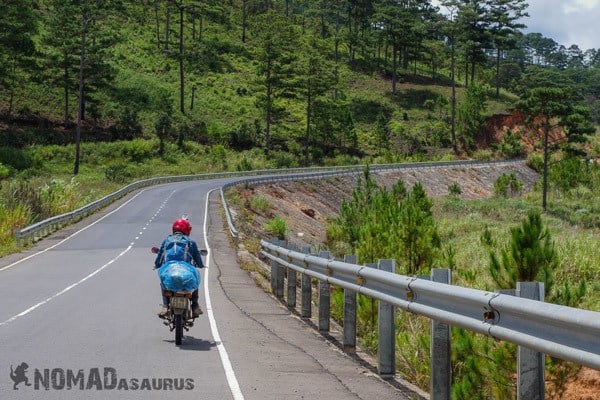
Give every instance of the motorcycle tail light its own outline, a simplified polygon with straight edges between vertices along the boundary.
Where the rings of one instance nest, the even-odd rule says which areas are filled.
[[[170,291],[166,291],[164,292],[166,297],[172,297],[173,295],[174,294]]]

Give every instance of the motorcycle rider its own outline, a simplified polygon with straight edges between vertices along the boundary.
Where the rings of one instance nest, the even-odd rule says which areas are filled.
[[[198,268],[204,268],[200,252],[196,242],[189,238],[192,228],[187,218],[179,218],[173,222],[171,235],[164,239],[157,253],[155,261],[155,268],[159,268],[165,263],[169,261],[183,261],[191,264]],[[192,292],[192,312],[194,319],[203,313],[198,303],[198,288]],[[165,296],[164,287],[161,282],[161,291],[163,300],[163,304],[158,314],[159,318],[165,318],[168,314],[169,298]],[[169,253],[170,243],[177,243],[183,245],[184,250],[183,253],[179,252]]]

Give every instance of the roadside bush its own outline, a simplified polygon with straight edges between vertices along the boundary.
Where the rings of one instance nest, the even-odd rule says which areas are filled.
[[[524,149],[523,145],[521,141],[521,134],[517,132],[513,132],[509,129],[505,134],[502,140],[498,145],[498,149],[501,155],[507,158],[515,158],[524,156]]]
[[[523,187],[523,182],[516,177],[515,173],[508,174],[504,173],[498,178],[494,184],[494,195],[502,197],[508,197],[516,195]]]
[[[219,167],[223,170],[227,170],[227,153],[228,155],[226,148],[222,145],[219,144],[212,146],[210,153],[211,160],[213,165]]]
[[[268,209],[270,205],[268,200],[265,198],[261,196],[253,196],[250,202],[251,208],[259,212],[263,213]]]
[[[77,207],[78,203],[78,195],[76,191],[78,184],[73,178],[68,184],[58,179],[53,179],[40,189],[40,197],[42,201],[44,210],[44,216],[49,216],[58,215],[66,212]]]
[[[109,166],[105,168],[105,178],[112,182],[119,183],[123,183],[133,177],[133,174],[129,166],[125,163],[116,163]]]
[[[154,151],[153,142],[151,141],[139,139],[135,139],[128,142],[123,142],[123,156],[128,157],[131,161],[138,162],[142,162],[148,159],[153,157]]]
[[[12,179],[10,180],[4,181],[0,187],[0,204],[7,210],[16,210],[21,208],[27,211],[28,215],[27,222],[33,221],[37,218],[44,215],[44,208],[42,199],[39,190],[35,187],[31,181],[20,179]]]
[[[461,194],[462,192],[462,190],[459,184],[455,182],[448,186],[448,191],[450,195],[457,196]]]
[[[572,157],[553,164],[549,172],[549,178],[550,182],[559,188],[564,191],[577,187],[579,185],[587,185],[590,183],[591,173],[591,165],[584,160],[577,157]]]
[[[132,139],[141,135],[142,131],[142,126],[139,120],[138,111],[130,107],[124,107],[120,112],[117,123],[114,128],[113,139],[123,139],[128,140]]]
[[[536,171],[536,172],[541,173],[543,169],[543,155],[539,153],[530,153],[528,157],[526,163],[529,167]]]
[[[250,171],[254,169],[252,163],[252,161],[245,157],[243,157],[238,163],[236,166],[236,170],[239,171]]]
[[[293,168],[298,166],[297,160],[291,155],[285,152],[279,151],[274,153],[272,157],[275,164],[275,168]]]
[[[271,235],[276,237],[281,240],[285,239],[285,236],[287,232],[287,222],[282,218],[278,216],[266,222],[264,226],[265,230]]]
[[[4,179],[10,176],[10,172],[11,172],[9,168],[0,163],[0,180],[3,179]]]

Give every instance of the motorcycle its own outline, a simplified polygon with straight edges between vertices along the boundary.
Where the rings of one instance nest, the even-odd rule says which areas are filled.
[[[171,332],[175,329],[175,344],[179,346],[182,342],[184,329],[187,332],[194,324],[195,317],[193,316],[191,304],[192,295],[193,291],[187,290],[180,290],[176,291],[168,290],[164,290],[164,294],[169,300],[169,304],[168,313],[163,317],[164,321],[164,325],[168,326]],[[152,247],[151,252],[155,254],[160,250],[156,247]],[[200,250],[201,255],[205,256],[207,252],[205,249]]]

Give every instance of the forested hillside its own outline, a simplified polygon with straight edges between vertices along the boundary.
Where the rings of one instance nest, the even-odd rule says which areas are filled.
[[[437,8],[429,1],[365,0],[228,0],[79,1],[45,0],[6,0],[0,4],[0,207],[3,211],[1,244],[19,227],[73,208],[129,181],[157,175],[331,164],[379,163],[433,159],[474,158],[482,159],[528,157],[530,165],[544,174],[542,208],[547,209],[547,190],[569,191],[582,186],[593,193],[598,187],[594,162],[600,152],[594,125],[600,121],[600,50],[565,47],[537,33],[522,33],[528,18],[525,0],[445,0]],[[578,204],[555,208],[562,216],[584,208],[594,214],[595,206],[579,204],[583,197],[572,195]],[[597,219],[584,213],[570,219],[590,219],[594,227]]]
[[[540,99],[535,89],[550,87],[569,110],[554,110],[561,116],[576,110],[590,121],[599,121],[600,53],[595,49],[581,50],[575,44],[567,48],[540,34],[522,34],[528,16],[525,0],[443,1],[441,9],[432,6],[430,1],[351,0],[333,1],[205,0],[106,1],[8,0],[0,5],[0,110],[2,114],[2,144],[19,147],[33,143],[75,143],[80,136],[82,140],[125,140],[157,137],[162,141],[190,140],[204,144],[219,144],[240,150],[255,147],[292,154],[294,164],[320,164],[325,157],[343,154],[355,156],[417,154],[436,148],[452,148],[456,154],[471,154],[475,149],[474,138],[481,130],[487,116],[513,108],[518,97]],[[14,161],[2,156],[1,163],[19,169]],[[527,112],[540,112],[529,105],[523,105]]]

